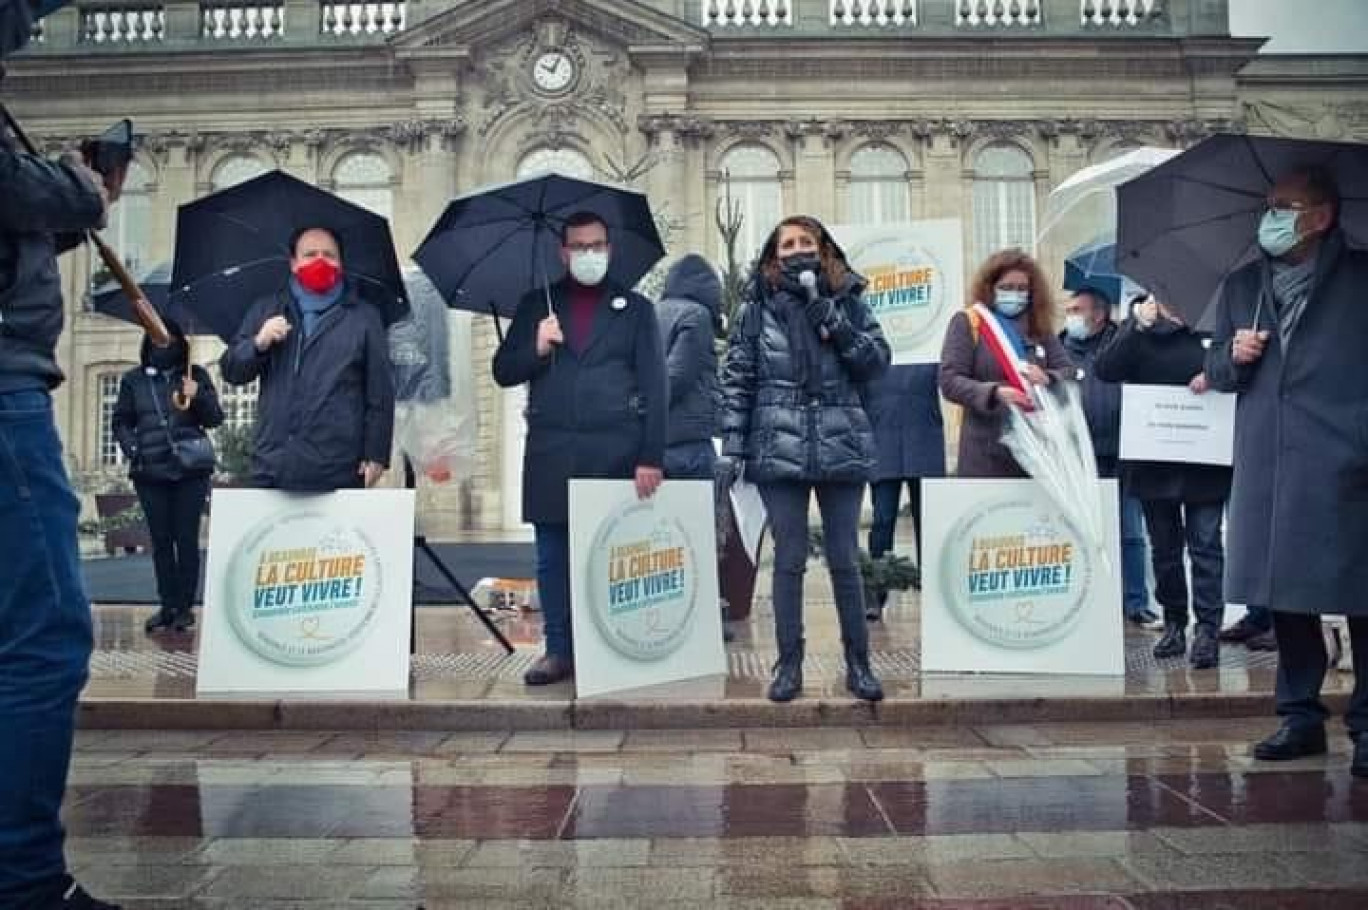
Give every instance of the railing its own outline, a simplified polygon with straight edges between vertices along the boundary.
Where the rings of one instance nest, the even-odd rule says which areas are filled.
[[[1111,34],[1181,35],[1186,34],[1223,34],[1224,0],[1204,0],[1200,21],[1187,4],[1160,0],[687,0],[638,0],[675,14],[683,7],[717,35],[758,35],[943,37],[985,34],[1023,34],[1082,38]],[[362,44],[382,42],[410,27],[413,12],[407,0],[350,3],[345,0],[79,0],[37,24],[31,51],[43,55],[101,48],[126,52],[201,44],[218,48],[283,41],[303,45],[342,41]],[[420,16],[426,20],[465,0],[424,0]]]
[[[956,9],[956,26],[971,28],[1035,28],[1044,24],[1041,0],[964,0],[959,0]]]
[[[285,33],[285,3],[272,0],[206,0],[201,5],[204,38],[215,41],[232,41],[274,39],[283,37]]]
[[[1088,28],[1115,28],[1138,27],[1162,20],[1166,13],[1163,0],[1080,0],[1081,25]]]
[[[407,3],[403,2],[360,3],[334,2],[323,0],[320,29],[323,35],[341,36],[358,35],[393,35],[406,28]]]
[[[918,19],[917,0],[830,0],[830,23],[835,26],[871,27],[916,26]]]
[[[709,27],[776,27],[793,25],[793,0],[706,0],[704,7],[705,25]]]
[[[82,6],[80,10],[79,39],[82,43],[103,45],[114,44],[124,45],[161,42],[165,33],[165,13],[161,3],[135,3]]]

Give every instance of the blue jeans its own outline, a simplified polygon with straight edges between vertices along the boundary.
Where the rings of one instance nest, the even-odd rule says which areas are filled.
[[[81,580],[77,531],[79,506],[66,474],[49,395],[44,391],[0,393],[0,536],[5,548],[5,565],[0,574],[0,908],[33,904],[64,875],[63,830],[59,816],[72,750],[77,699],[86,680],[92,645],[92,619]]]
[[[777,643],[781,657],[801,656],[804,649],[803,624],[803,581],[809,553],[808,511],[811,494],[816,494],[821,517],[826,560],[832,583],[842,640],[846,653],[863,657],[868,655],[868,632],[864,614],[863,587],[858,558],[858,522],[863,496],[862,483],[830,483],[782,482],[761,484],[759,490],[769,516],[775,548],[772,593]]]
[[[1149,609],[1149,593],[1147,587],[1147,546],[1144,522],[1143,508],[1139,500],[1123,494],[1120,502],[1121,514],[1121,549],[1124,613],[1129,617]]]
[[[1147,547],[1143,508],[1139,500],[1129,495],[1125,487],[1120,487],[1120,516],[1121,562],[1123,590],[1123,611],[1125,616],[1131,617],[1148,610],[1149,602],[1146,573]],[[1096,461],[1099,478],[1119,478],[1119,460],[1111,456],[1097,456]]]
[[[534,525],[535,537],[537,584],[543,621],[545,650],[548,655],[573,661],[568,524],[552,523],[538,523]]]
[[[870,486],[873,514],[871,527],[868,538],[869,554],[876,559],[892,550],[899,508],[901,490],[904,483],[907,487],[916,542],[917,564],[921,563],[922,534],[921,479],[917,477],[872,482]]]

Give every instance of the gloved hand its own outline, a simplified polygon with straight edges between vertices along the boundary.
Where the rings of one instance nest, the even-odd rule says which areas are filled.
[[[837,314],[835,305],[831,299],[819,296],[813,299],[805,299],[803,306],[804,313],[811,326],[815,329],[829,329],[835,320]]]

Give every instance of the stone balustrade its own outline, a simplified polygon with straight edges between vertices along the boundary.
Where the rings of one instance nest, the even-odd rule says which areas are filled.
[[[1224,28],[1225,7],[1195,6],[1196,0],[640,0],[672,14],[687,16],[719,36],[816,35],[929,37],[984,34],[1090,37],[1103,34],[1179,35],[1220,33]],[[438,15],[455,0],[393,0],[389,2],[344,2],[340,0],[79,0],[39,23],[30,54],[83,52],[95,45],[115,53],[200,43],[220,49],[279,41],[300,45],[343,40],[355,43],[380,43],[422,20]]]
[[[87,44],[110,45],[156,44],[162,41],[165,31],[165,16],[162,4],[157,2],[135,2],[131,3],[105,3],[84,5],[79,8],[79,41]]]

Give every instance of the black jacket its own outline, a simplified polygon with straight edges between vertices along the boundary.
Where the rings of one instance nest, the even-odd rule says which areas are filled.
[[[302,316],[288,289],[256,301],[220,362],[224,380],[240,386],[261,379],[253,456],[253,481],[257,486],[304,492],[324,492],[363,485],[357,469],[364,460],[389,465],[394,423],[394,390],[385,329],[378,309],[360,300],[349,287],[340,301],[321,318],[311,339],[304,339]],[[293,328],[284,341],[260,354],[253,340],[262,323],[275,315],[284,315]]]
[[[702,256],[690,255],[682,258],[669,270],[657,312],[669,379],[669,406],[668,445],[712,440],[716,432],[717,414],[717,360],[713,328],[720,310],[721,284],[716,272]]]
[[[540,288],[522,297],[506,336],[493,358],[493,378],[503,388],[529,383],[526,417],[528,428],[522,478],[523,520],[530,523],[564,523],[569,520],[568,483],[571,478],[632,478],[638,466],[663,467],[668,413],[667,382],[659,329],[653,304],[640,294],[604,284],[587,347],[578,355],[567,345],[557,345],[547,357],[536,355],[537,326],[547,315],[546,295]],[[562,280],[551,288],[552,307],[564,328],[569,329],[568,284]]]
[[[1148,385],[1187,385],[1205,367],[1206,349],[1203,337],[1185,326],[1161,319],[1148,331],[1139,331],[1133,318],[1123,323],[1107,346],[1099,353],[1095,365],[1096,375],[1104,381]],[[1229,497],[1232,469],[1222,466],[1175,463],[1135,462],[1121,461],[1120,479],[1129,494],[1141,500],[1177,500],[1193,502],[1219,502]]]
[[[1100,352],[1116,336],[1118,325],[1108,320],[1101,331],[1080,342],[1061,332],[1060,340],[1077,370],[1076,375],[1080,385],[1081,401],[1096,457],[1114,459],[1118,456],[1121,412],[1121,384],[1104,380],[1096,374],[1095,364]]]
[[[891,361],[890,349],[869,307],[862,300],[864,281],[852,273],[844,286],[835,296],[838,328],[825,343],[804,323],[819,351],[820,392],[810,396],[802,381],[781,310],[792,304],[784,299],[792,291],[771,289],[763,278],[754,279],[731,335],[721,377],[723,404],[723,454],[746,459],[746,476],[754,481],[867,482],[874,463],[875,446],[872,427],[863,402],[867,383],[883,374]],[[800,309],[791,316],[804,320]]]
[[[0,129],[0,392],[55,387],[64,379],[54,351],[64,323],[61,281],[56,261],[59,250],[54,234],[98,227],[104,207],[97,189],[70,167],[18,152]]]
[[[178,443],[205,436],[205,430],[220,426],[224,418],[213,383],[207,372],[197,365],[191,368],[192,377],[198,385],[198,390],[187,411],[178,410],[172,403],[172,393],[179,390],[184,374],[183,365],[168,374],[149,366],[144,355],[144,365],[128,370],[122,378],[113,417],[113,432],[130,466],[130,477],[137,482],[170,483],[191,476],[209,476],[210,469],[191,475],[183,474],[172,454],[171,439]]]

